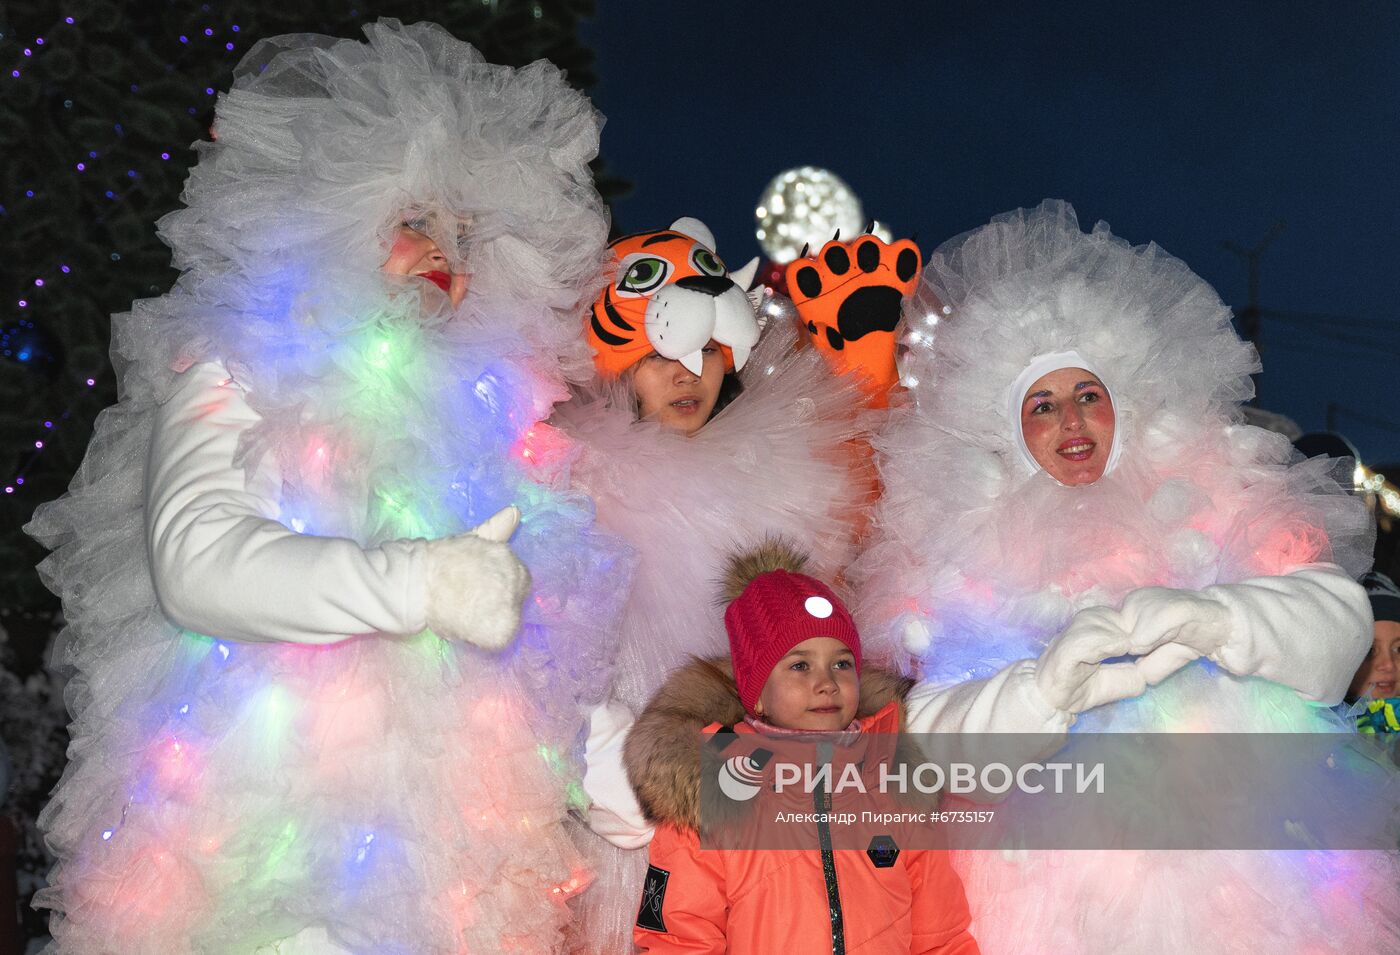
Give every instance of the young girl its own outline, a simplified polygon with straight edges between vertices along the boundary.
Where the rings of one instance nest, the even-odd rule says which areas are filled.
[[[752,553],[732,557],[725,585],[730,602],[724,615],[731,660],[695,661],[673,673],[642,714],[626,745],[627,768],[646,814],[658,823],[634,939],[642,951],[763,955],[785,951],[807,953],[933,953],[975,955],[979,950],[968,930],[970,918],[962,885],[941,851],[900,848],[891,858],[867,851],[834,849],[813,830],[807,847],[777,850],[704,850],[700,846],[698,733],[767,734],[853,745],[863,733],[894,734],[903,724],[905,696],[913,682],[862,666],[860,637],[846,607],[827,585],[801,573],[806,558],[772,541]]]

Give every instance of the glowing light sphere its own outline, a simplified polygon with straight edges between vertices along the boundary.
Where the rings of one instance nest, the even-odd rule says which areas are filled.
[[[773,262],[786,263],[798,258],[805,244],[815,251],[839,230],[844,236],[853,237],[861,233],[867,223],[858,198],[846,183],[829,170],[808,166],[783,171],[766,186],[756,209],[756,235],[761,246]]]

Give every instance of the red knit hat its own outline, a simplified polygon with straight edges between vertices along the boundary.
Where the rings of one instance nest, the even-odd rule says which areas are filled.
[[[736,686],[745,711],[752,714],[759,697],[776,664],[797,644],[812,637],[831,637],[845,644],[854,655],[857,674],[861,665],[861,644],[859,634],[846,607],[827,585],[816,579],[788,569],[773,569],[753,575],[725,611],[725,619]],[[731,559],[731,578],[735,572],[735,564],[754,557],[750,554]],[[797,567],[805,563],[805,556],[798,556]]]

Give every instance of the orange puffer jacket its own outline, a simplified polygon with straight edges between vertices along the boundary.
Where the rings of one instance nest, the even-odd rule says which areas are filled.
[[[627,769],[644,811],[659,825],[650,847],[650,864],[634,938],[641,951],[656,953],[701,953],[737,955],[908,955],[914,953],[977,955],[979,949],[969,932],[970,914],[961,882],[942,851],[903,849],[894,854],[822,847],[828,830],[816,825],[809,827],[810,849],[726,850],[699,848],[700,763],[697,731],[750,734],[726,661],[695,662],[673,673],[634,726],[626,746]],[[902,699],[911,683],[868,667],[862,675],[861,725],[863,733],[894,733],[900,728]]]

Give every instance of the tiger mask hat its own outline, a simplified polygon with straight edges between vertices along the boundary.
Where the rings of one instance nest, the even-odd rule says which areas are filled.
[[[609,244],[617,260],[616,276],[593,303],[586,326],[586,338],[595,351],[595,365],[604,377],[616,377],[653,351],[699,375],[703,367],[703,350],[712,339],[720,345],[729,372],[742,368],[761,331],[746,290],[757,270],[758,258],[731,274],[714,251],[715,241],[710,229],[696,219],[684,216],[665,229],[622,237]]]

